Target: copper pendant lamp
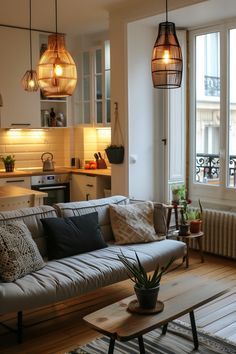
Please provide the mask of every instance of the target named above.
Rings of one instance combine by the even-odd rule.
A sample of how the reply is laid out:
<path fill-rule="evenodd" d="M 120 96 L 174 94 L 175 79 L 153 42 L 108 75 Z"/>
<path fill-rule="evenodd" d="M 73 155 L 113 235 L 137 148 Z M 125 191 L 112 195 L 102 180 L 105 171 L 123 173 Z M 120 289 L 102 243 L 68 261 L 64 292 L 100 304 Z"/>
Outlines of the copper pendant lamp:
<path fill-rule="evenodd" d="M 31 92 L 35 92 L 38 90 L 39 86 L 37 76 L 37 74 L 35 70 L 32 70 L 32 42 L 31 23 L 31 0 L 29 0 L 30 26 L 30 31 L 29 29 L 30 37 L 30 70 L 27 70 L 23 77 L 21 81 L 23 87 L 25 91 Z"/>
<path fill-rule="evenodd" d="M 167 0 L 166 1 L 166 21 L 159 24 L 159 29 L 157 38 L 153 49 L 152 56 L 152 62 L 151 66 L 152 72 L 152 79 L 154 88 L 168 89 L 171 88 L 178 88 L 181 86 L 182 76 L 182 54 L 181 50 L 176 33 L 175 24 L 172 22 L 168 22 L 168 17 Z"/>
<path fill-rule="evenodd" d="M 57 0 L 55 0 L 56 33 L 49 36 L 48 39 L 48 46 L 46 50 L 41 57 L 37 67 L 38 73 L 38 79 L 40 88 L 44 96 L 51 98 L 71 96 L 75 88 L 77 80 L 77 72 L 75 63 L 69 52 L 65 49 L 65 35 L 57 33 Z"/>

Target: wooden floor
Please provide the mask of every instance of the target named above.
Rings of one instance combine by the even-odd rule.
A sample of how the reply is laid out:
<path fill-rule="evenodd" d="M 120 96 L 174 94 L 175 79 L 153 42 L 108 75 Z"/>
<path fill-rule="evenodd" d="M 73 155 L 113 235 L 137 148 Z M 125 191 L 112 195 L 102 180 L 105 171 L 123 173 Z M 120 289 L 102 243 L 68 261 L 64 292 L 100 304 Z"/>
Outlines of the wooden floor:
<path fill-rule="evenodd" d="M 98 334 L 88 328 L 82 319 L 85 315 L 95 310 L 133 294 L 133 286 L 130 280 L 106 287 L 76 299 L 24 313 L 24 340 L 22 344 L 18 345 L 14 334 L 9 332 L 0 325 L 0 354 L 63 354 L 73 349 L 79 345 L 84 344 L 98 337 Z M 199 255 L 192 252 L 190 259 L 190 266 L 187 270 L 183 265 L 167 274 L 163 278 L 163 282 L 182 274 L 197 275 L 220 281 L 226 279 L 232 291 L 228 295 L 218 299 L 217 302 L 211 303 L 200 309 L 196 314 L 197 325 L 218 334 L 223 334 L 225 337 L 236 341 L 236 310 L 234 290 L 236 291 L 236 261 L 210 256 L 205 256 L 205 263 L 200 263 Z M 0 316 L 0 320 L 10 325 L 14 325 L 15 318 L 15 314 L 7 314 L 9 315 Z"/>

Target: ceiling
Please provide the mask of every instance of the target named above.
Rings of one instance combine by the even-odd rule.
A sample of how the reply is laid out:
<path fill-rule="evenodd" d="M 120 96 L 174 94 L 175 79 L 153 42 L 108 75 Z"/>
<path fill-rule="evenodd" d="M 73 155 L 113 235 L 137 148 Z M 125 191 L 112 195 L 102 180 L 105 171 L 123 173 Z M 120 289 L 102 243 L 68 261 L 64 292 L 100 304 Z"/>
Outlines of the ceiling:
<path fill-rule="evenodd" d="M 169 12 L 168 16 L 168 20 L 174 22 L 177 27 L 188 29 L 190 28 L 209 25 L 209 24 L 216 23 L 223 19 L 228 19 L 236 17 L 236 0 L 209 0 L 205 2 L 172 11 Z M 155 16 L 149 18 L 143 21 L 152 25 L 156 25 L 160 22 L 165 21 L 165 16 L 161 15 Z"/>
<path fill-rule="evenodd" d="M 101 32 L 107 30 L 109 26 L 109 15 L 108 10 L 113 6 L 117 6 L 125 2 L 126 3 L 134 0 L 57 0 L 58 14 L 58 31 L 66 33 L 70 35 L 76 36 L 79 34 L 90 34 L 96 32 Z M 25 27 L 29 27 L 29 0 L 0 0 L 0 24 L 5 24 Z M 41 29 L 51 31 L 55 31 L 55 0 L 31 0 L 32 12 L 32 28 Z"/>
<path fill-rule="evenodd" d="M 109 9 L 115 6 L 121 7 L 129 5 L 134 6 L 141 1 L 135 0 L 58 0 L 58 31 L 66 33 L 70 35 L 75 36 L 86 34 L 91 34 L 108 30 L 109 26 Z M 188 28 L 214 22 L 223 18 L 228 18 L 236 16 L 236 0 L 209 0 L 202 3 L 169 12 L 169 21 L 175 22 L 178 27 Z M 29 0 L 0 0 L 0 24 L 7 24 L 25 27 L 29 27 Z M 42 29 L 50 31 L 55 31 L 55 0 L 32 0 L 32 28 Z M 145 22 L 155 25 L 165 20 L 164 14 L 145 19 Z M 141 2 L 142 6 L 146 3 Z"/>

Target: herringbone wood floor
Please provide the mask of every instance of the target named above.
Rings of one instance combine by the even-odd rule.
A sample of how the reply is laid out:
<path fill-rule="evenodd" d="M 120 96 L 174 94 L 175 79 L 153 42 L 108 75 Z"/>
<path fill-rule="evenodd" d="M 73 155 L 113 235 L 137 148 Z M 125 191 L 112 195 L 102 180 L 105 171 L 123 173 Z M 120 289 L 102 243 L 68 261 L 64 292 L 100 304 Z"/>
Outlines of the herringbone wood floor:
<path fill-rule="evenodd" d="M 62 354 L 72 349 L 81 344 L 87 343 L 98 336 L 97 333 L 87 327 L 82 319 L 85 315 L 113 302 L 117 301 L 133 293 L 132 283 L 128 280 L 96 291 L 78 298 L 24 313 L 24 342 L 20 345 L 16 344 L 15 335 L 6 331 L 1 325 L 0 328 L 0 354 Z M 225 336 L 236 341 L 236 307 L 232 300 L 236 296 L 228 294 L 227 296 L 207 305 L 199 310 L 196 314 L 197 324 L 206 329 Z M 167 274 L 163 278 L 163 282 L 184 273 L 189 274 L 207 277 L 220 281 L 223 279 L 228 281 L 231 288 L 236 290 L 236 261 L 210 256 L 205 256 L 205 263 L 200 263 L 199 256 L 197 253 L 191 253 L 190 266 L 187 270 L 183 265 Z M 9 314 L 0 317 L 0 321 L 3 321 L 9 325 L 14 325 L 15 314 Z"/>

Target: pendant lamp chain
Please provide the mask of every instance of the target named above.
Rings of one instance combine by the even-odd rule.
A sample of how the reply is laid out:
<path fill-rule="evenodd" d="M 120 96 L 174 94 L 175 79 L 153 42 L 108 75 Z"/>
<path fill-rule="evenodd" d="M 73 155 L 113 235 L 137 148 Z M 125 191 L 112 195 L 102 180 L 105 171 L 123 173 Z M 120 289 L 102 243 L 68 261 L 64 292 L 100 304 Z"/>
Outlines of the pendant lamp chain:
<path fill-rule="evenodd" d="M 166 21 L 159 24 L 159 29 L 157 38 L 153 49 L 152 56 L 152 61 L 151 65 L 152 73 L 152 79 L 154 88 L 168 89 L 171 88 L 177 88 L 181 86 L 182 76 L 182 54 L 181 50 L 176 33 L 175 26 L 174 22 L 168 22 L 168 1 L 166 0 Z"/>
<path fill-rule="evenodd" d="M 32 69 L 32 29 L 32 13 L 31 0 L 29 0 L 29 38 L 30 58 L 30 70 L 26 71 L 21 81 L 22 83 L 22 85 L 25 91 L 31 92 L 35 92 L 37 91 L 39 87 L 37 75 L 36 71 Z"/>
<path fill-rule="evenodd" d="M 166 0 L 166 22 L 168 22 L 168 0 Z"/>
<path fill-rule="evenodd" d="M 31 27 L 32 29 L 31 25 L 32 21 L 31 16 L 32 18 L 31 11 L 31 0 L 29 1 L 30 13 L 30 67 L 32 71 L 32 34 Z"/>
<path fill-rule="evenodd" d="M 57 12 L 57 0 L 55 0 L 55 23 L 56 37 L 56 50 L 58 50 L 58 38 L 57 40 L 58 34 L 58 27 Z"/>

